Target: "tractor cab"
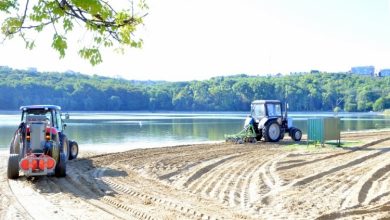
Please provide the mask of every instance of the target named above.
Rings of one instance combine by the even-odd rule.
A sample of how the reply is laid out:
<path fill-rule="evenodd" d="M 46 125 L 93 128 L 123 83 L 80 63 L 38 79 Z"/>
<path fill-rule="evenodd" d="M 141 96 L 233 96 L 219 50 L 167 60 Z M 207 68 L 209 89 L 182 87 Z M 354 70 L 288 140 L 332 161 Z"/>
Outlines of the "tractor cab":
<path fill-rule="evenodd" d="M 34 105 L 32 106 L 23 106 L 19 108 L 22 110 L 21 122 L 27 123 L 35 118 L 37 121 L 39 117 L 44 118 L 44 119 L 48 126 L 53 127 L 58 131 L 56 132 L 61 132 L 64 130 L 65 126 L 61 117 L 61 107 L 53 105 Z"/>
<path fill-rule="evenodd" d="M 257 100 L 252 102 L 251 107 L 251 115 L 256 121 L 260 121 L 263 118 L 268 118 L 272 117 L 276 118 L 278 117 L 282 117 L 282 109 L 281 102 L 277 100 Z"/>

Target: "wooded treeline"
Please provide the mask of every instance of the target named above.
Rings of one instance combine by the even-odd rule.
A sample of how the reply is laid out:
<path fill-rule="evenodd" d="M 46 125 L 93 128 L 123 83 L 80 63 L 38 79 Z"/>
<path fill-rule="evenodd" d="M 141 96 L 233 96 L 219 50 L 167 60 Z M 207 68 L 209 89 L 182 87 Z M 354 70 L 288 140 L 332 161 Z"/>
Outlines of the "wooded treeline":
<path fill-rule="evenodd" d="M 91 76 L 69 72 L 65 73 L 49 72 L 41 73 L 31 70 L 17 70 L 6 67 L 0 67 L 0 110 L 17 110 L 21 105 L 38 104 L 51 104 L 60 105 L 65 110 L 124 111 L 144 110 L 153 111 L 248 111 L 250 107 L 250 102 L 256 99 L 277 99 L 289 102 L 290 110 L 295 111 L 331 111 L 335 109 L 351 112 L 358 111 L 380 111 L 390 108 L 390 77 L 381 78 L 340 73 L 327 73 L 280 76 L 256 76 L 238 75 L 226 77 L 215 77 L 208 80 L 183 82 L 145 81 L 135 81 L 97 76 Z"/>

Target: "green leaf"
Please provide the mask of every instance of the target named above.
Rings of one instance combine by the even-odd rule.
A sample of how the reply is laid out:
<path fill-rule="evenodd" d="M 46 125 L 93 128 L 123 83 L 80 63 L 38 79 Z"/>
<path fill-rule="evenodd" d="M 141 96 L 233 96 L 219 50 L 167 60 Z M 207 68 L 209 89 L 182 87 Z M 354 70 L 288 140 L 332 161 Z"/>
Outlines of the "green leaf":
<path fill-rule="evenodd" d="M 16 9 L 17 7 L 17 1 L 15 0 L 1 0 L 0 3 L 0 11 L 3 11 L 7 13 L 10 13 L 10 9 Z"/>
<path fill-rule="evenodd" d="M 63 26 L 64 30 L 66 33 L 72 30 L 73 28 L 73 23 L 71 19 L 65 18 L 64 18 L 63 22 Z"/>
<path fill-rule="evenodd" d="M 53 38 L 52 47 L 59 52 L 60 56 L 60 58 L 63 58 L 65 55 L 65 50 L 67 49 L 67 45 L 66 38 L 60 35 L 56 34 L 55 34 Z"/>
<path fill-rule="evenodd" d="M 38 26 L 34 29 L 38 32 L 41 32 L 43 29 L 44 25 L 43 24 Z"/>
<path fill-rule="evenodd" d="M 84 48 L 79 51 L 79 55 L 83 58 L 89 60 L 90 63 L 94 66 L 100 63 L 102 63 L 102 58 L 100 52 L 97 48 Z"/>
<path fill-rule="evenodd" d="M 27 41 L 25 42 L 26 44 L 26 49 L 32 50 L 35 46 L 35 42 L 33 41 Z"/>
<path fill-rule="evenodd" d="M 21 18 L 11 17 L 5 20 L 1 29 L 3 34 L 6 36 L 8 36 L 12 35 L 17 32 L 20 28 L 22 24 Z"/>

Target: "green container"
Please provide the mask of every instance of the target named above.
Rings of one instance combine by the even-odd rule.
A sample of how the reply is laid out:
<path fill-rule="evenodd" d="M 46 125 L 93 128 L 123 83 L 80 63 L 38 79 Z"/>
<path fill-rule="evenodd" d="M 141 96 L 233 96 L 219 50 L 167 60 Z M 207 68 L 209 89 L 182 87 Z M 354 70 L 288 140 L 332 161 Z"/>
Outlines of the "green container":
<path fill-rule="evenodd" d="M 322 144 L 329 140 L 338 140 L 339 146 L 340 144 L 340 119 L 337 117 L 323 117 L 321 118 L 314 118 L 308 119 L 308 141 L 316 141 L 321 143 Z"/>

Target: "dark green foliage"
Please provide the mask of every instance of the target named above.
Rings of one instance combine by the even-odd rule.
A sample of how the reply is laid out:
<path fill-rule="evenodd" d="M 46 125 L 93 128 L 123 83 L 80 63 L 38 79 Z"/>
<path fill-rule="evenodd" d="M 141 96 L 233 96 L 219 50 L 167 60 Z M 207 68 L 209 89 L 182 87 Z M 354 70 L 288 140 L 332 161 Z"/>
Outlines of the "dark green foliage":
<path fill-rule="evenodd" d="M 142 39 L 135 37 L 138 27 L 143 24 L 143 20 L 147 13 L 148 7 L 144 0 L 137 1 L 138 5 L 132 2 L 127 4 L 120 4 L 122 8 L 116 8 L 112 2 L 100 0 L 75 0 L 67 1 L 63 0 L 49 1 L 44 0 L 34 1 L 0 0 L 0 14 L 1 18 L 0 29 L 0 34 L 7 40 L 17 37 L 24 41 L 26 49 L 34 49 L 36 34 L 43 31 L 53 32 L 53 39 L 51 43 L 52 48 L 59 53 L 60 58 L 64 57 L 68 48 L 67 40 L 66 36 L 72 32 L 78 33 L 79 29 L 73 29 L 74 24 L 84 28 L 84 41 L 78 47 L 78 52 L 81 57 L 88 60 L 93 65 L 99 64 L 103 61 L 100 50 L 105 47 L 118 47 L 119 51 L 125 46 L 140 48 L 143 43 Z"/>
<path fill-rule="evenodd" d="M 32 70 L 28 71 L 16 70 L 6 67 L 0 67 L 0 110 L 17 110 L 21 105 L 40 104 L 53 104 L 62 106 L 66 110 L 73 110 L 106 111 L 110 110 L 121 111 L 134 111 L 138 110 L 159 111 L 249 111 L 251 101 L 258 99 L 277 99 L 283 101 L 289 101 L 290 111 L 331 111 L 335 109 L 347 111 L 380 111 L 390 108 L 390 77 L 379 78 L 344 74 L 335 74 L 325 73 L 275 77 L 265 76 L 256 77 L 243 75 L 224 77 L 216 77 L 203 81 L 177 82 L 151 81 L 134 81 L 97 76 L 89 76 L 71 72 L 63 73 L 38 73 Z"/>

